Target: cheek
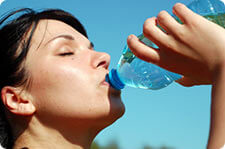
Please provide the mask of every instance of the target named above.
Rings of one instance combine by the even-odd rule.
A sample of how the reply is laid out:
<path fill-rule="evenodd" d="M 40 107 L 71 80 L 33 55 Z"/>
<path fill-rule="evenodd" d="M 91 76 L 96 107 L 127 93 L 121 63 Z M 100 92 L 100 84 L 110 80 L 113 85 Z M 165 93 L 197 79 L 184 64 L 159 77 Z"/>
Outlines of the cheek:
<path fill-rule="evenodd" d="M 47 114 L 61 115 L 61 114 L 70 116 L 79 115 L 85 114 L 93 110 L 92 108 L 100 104 L 98 102 L 98 100 L 101 102 L 108 97 L 106 95 L 103 97 L 101 92 L 96 89 L 95 77 L 96 77 L 93 73 L 86 71 L 85 67 L 81 67 L 84 69 L 73 67 L 74 68 L 64 66 L 62 67 L 57 67 L 57 69 L 54 69 L 53 65 L 49 65 L 48 69 L 35 69 L 32 79 L 33 78 L 31 93 L 35 98 L 35 102 L 37 106 L 38 111 L 44 114 L 49 113 Z M 96 96 L 101 97 L 96 101 Z M 42 68 L 44 67 L 39 67 Z"/>
<path fill-rule="evenodd" d="M 109 88 L 100 86 L 99 75 L 97 71 L 92 69 L 86 64 L 79 63 L 71 65 L 63 63 L 49 63 L 43 62 L 43 66 L 40 62 L 35 68 L 37 69 L 32 70 L 32 77 L 31 94 L 34 98 L 34 103 L 37 109 L 36 114 L 37 118 L 46 123 L 59 123 L 68 120 L 68 123 L 72 122 L 76 122 L 82 120 L 91 120 L 102 119 L 102 122 L 109 121 L 113 118 L 118 118 L 119 113 L 122 113 L 121 110 L 123 107 L 119 99 L 114 99 L 109 97 Z"/>

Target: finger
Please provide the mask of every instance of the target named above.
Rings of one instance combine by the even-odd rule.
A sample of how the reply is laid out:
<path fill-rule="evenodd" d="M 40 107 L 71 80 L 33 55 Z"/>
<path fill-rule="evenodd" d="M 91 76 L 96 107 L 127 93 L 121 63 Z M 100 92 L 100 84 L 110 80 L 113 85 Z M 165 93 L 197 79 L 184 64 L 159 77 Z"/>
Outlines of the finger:
<path fill-rule="evenodd" d="M 128 36 L 127 42 L 130 49 L 137 57 L 145 61 L 153 63 L 157 63 L 160 59 L 159 55 L 158 50 L 150 47 L 146 45 L 142 42 L 134 35 L 129 35 L 131 36 Z"/>
<path fill-rule="evenodd" d="M 150 40 L 154 43 L 159 47 L 165 47 L 170 39 L 169 39 L 168 35 L 157 26 L 157 20 L 154 16 L 153 18 L 147 19 L 144 24 L 143 27 L 143 32 L 144 36 Z"/>
<path fill-rule="evenodd" d="M 184 76 L 180 79 L 175 81 L 178 83 L 184 86 L 189 87 L 196 85 L 206 85 L 211 83 L 207 80 L 205 81 L 206 80 L 202 81 L 204 80 L 198 80 L 187 77 L 184 77 Z"/>
<path fill-rule="evenodd" d="M 165 11 L 161 11 L 158 15 L 157 18 L 158 24 L 169 34 L 174 34 L 176 35 L 180 33 L 177 31 L 183 30 L 178 28 L 180 28 L 183 26 L 179 23 L 170 15 Z"/>
<path fill-rule="evenodd" d="M 194 20 L 193 17 L 199 16 L 193 12 L 193 11 L 188 8 L 183 4 L 179 3 L 178 3 L 176 4 L 175 4 L 173 8 L 173 12 L 181 21 L 182 22 L 185 24 L 189 24 L 192 23 L 191 20 Z"/>

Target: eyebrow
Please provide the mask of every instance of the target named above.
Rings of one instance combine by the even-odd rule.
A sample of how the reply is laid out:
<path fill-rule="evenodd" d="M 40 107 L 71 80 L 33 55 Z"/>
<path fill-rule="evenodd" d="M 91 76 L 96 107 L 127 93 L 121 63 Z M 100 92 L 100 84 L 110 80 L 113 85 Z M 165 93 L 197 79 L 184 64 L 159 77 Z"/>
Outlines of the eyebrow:
<path fill-rule="evenodd" d="M 48 41 L 45 45 L 45 46 L 54 40 L 59 38 L 63 38 L 69 40 L 74 40 L 74 37 L 70 35 L 64 34 L 66 35 L 62 34 L 64 35 L 60 35 L 53 38 Z"/>
<path fill-rule="evenodd" d="M 54 40 L 59 38 L 63 38 L 69 40 L 75 40 L 73 36 L 72 35 L 62 34 L 64 35 L 60 35 L 53 38 L 46 43 L 45 46 Z M 95 47 L 94 46 L 93 42 L 90 42 L 89 48 L 91 49 Z"/>

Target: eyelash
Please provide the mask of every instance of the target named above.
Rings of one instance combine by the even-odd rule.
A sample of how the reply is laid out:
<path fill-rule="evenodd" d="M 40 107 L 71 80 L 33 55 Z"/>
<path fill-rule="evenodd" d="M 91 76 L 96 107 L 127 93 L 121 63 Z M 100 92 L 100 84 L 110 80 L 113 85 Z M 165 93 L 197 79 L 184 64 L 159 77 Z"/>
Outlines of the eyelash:
<path fill-rule="evenodd" d="M 66 52 L 64 53 L 60 53 L 59 56 L 67 56 L 74 55 L 74 52 Z"/>

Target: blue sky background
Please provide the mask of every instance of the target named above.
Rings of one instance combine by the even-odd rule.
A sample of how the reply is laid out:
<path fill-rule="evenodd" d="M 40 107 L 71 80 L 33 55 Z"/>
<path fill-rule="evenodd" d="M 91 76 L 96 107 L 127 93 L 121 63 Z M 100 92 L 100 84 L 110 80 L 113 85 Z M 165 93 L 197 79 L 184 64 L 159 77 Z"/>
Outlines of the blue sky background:
<path fill-rule="evenodd" d="M 143 145 L 148 144 L 155 147 L 163 145 L 173 146 L 177 149 L 202 149 L 206 147 L 209 129 L 210 111 L 210 100 L 211 86 L 183 87 L 175 83 L 166 88 L 156 91 L 130 88 L 128 87 L 123 90 L 122 95 L 123 100 L 126 107 L 126 112 L 124 116 L 115 123 L 101 132 L 96 138 L 97 142 L 102 145 L 106 144 L 112 140 L 117 141 L 122 149 L 140 149 Z M 104 0 L 6 0 L 0 7 L 1 14 L 14 8 L 28 7 L 36 9 L 49 8 L 60 8 L 70 12 L 80 20 L 87 30 L 90 40 L 94 43 L 96 51 L 105 51 L 111 55 L 111 60 L 110 69 L 116 66 L 126 42 L 127 36 L 131 34 L 138 34 L 142 33 L 142 26 L 145 20 L 149 17 L 156 16 L 162 9 L 171 12 L 172 6 L 178 1 L 187 4 L 192 0 L 110 0 L 112 1 Z"/>

